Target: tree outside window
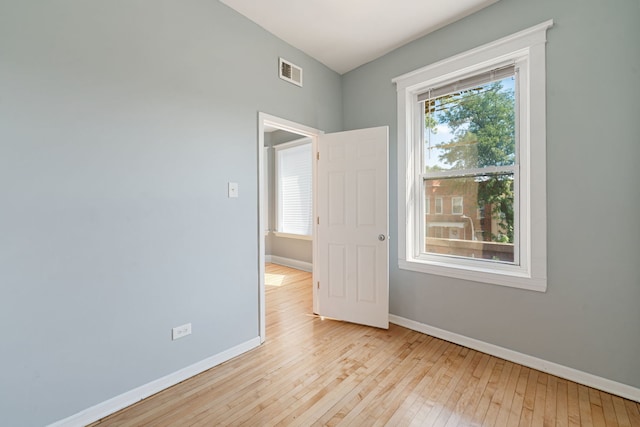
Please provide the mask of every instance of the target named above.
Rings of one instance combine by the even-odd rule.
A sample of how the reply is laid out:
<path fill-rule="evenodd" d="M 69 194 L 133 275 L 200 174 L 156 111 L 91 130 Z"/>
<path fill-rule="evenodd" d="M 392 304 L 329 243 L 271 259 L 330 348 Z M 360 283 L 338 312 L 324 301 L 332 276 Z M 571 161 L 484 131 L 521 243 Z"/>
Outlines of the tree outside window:
<path fill-rule="evenodd" d="M 442 247 L 443 242 L 430 241 L 429 229 L 439 225 L 429 222 L 431 218 L 427 215 L 425 251 L 430 252 L 482 258 L 498 261 L 514 262 L 514 191 L 516 155 L 515 144 L 516 122 L 515 71 L 510 71 L 510 75 L 495 81 L 484 82 L 465 89 L 427 98 L 424 102 L 425 131 L 424 154 L 425 171 L 424 178 L 425 197 L 436 197 L 436 213 L 442 213 L 442 207 L 438 210 L 438 199 L 449 198 L 451 202 L 451 214 L 458 217 L 439 219 L 438 223 L 451 230 L 443 235 L 456 236 L 456 240 L 474 241 L 480 236 L 480 241 L 496 243 L 482 246 L 473 244 Z M 464 233 L 457 233 L 459 228 L 465 229 Z M 484 212 L 484 218 L 479 216 L 477 212 Z"/>

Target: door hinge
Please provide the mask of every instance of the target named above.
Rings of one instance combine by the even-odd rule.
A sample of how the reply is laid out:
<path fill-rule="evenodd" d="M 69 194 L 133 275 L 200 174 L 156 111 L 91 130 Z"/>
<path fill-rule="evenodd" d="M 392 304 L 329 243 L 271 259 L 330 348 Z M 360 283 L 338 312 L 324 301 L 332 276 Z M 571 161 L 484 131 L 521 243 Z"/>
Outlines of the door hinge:
<path fill-rule="evenodd" d="M 320 224 L 319 217 L 318 215 L 317 220 L 317 225 L 319 225 Z"/>
<path fill-rule="evenodd" d="M 317 285 L 317 289 L 321 288 L 320 287 L 320 283 L 318 280 Z"/>
<path fill-rule="evenodd" d="M 319 160 L 320 159 L 320 155 L 319 150 L 316 154 L 316 159 Z"/>

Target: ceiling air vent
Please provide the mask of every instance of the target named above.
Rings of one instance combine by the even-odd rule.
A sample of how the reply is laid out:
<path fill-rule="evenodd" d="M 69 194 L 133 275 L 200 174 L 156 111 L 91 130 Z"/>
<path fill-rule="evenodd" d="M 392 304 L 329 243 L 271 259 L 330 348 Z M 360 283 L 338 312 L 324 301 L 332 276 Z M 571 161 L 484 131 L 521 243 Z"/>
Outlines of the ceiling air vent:
<path fill-rule="evenodd" d="M 302 87 L 302 76 L 303 70 L 299 67 L 288 61 L 283 59 L 284 58 L 279 58 L 279 77 L 284 80 L 299 86 Z"/>

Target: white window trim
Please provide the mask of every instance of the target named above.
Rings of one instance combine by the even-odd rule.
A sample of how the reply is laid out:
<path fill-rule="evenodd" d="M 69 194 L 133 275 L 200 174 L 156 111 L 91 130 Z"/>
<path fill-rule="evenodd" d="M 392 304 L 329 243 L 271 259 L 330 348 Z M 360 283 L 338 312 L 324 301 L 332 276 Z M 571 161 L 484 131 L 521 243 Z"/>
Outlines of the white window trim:
<path fill-rule="evenodd" d="M 271 180 L 269 178 L 271 171 L 269 167 L 269 147 L 265 146 L 263 149 L 263 165 L 264 197 L 267 202 L 269 199 L 269 184 Z M 264 235 L 267 236 L 270 231 L 269 202 L 263 204 L 263 217 L 264 225 L 263 223 Z"/>
<path fill-rule="evenodd" d="M 392 80 L 397 85 L 398 119 L 398 204 L 399 225 L 398 244 L 399 268 L 409 270 L 480 282 L 545 292 L 547 287 L 546 234 L 546 82 L 545 46 L 547 29 L 553 25 L 553 20 L 548 21 L 506 37 L 406 74 Z M 437 84 L 483 71 L 508 62 L 517 62 L 520 68 L 519 87 L 521 100 L 518 112 L 519 128 L 520 184 L 518 206 L 520 214 L 519 266 L 470 259 L 435 256 L 428 259 L 419 259 L 414 250 L 414 242 L 417 237 L 416 214 L 421 199 L 420 192 L 422 187 L 416 184 L 415 174 L 416 166 L 421 164 L 420 151 L 415 148 L 414 136 L 423 119 L 416 111 L 418 94 Z"/>

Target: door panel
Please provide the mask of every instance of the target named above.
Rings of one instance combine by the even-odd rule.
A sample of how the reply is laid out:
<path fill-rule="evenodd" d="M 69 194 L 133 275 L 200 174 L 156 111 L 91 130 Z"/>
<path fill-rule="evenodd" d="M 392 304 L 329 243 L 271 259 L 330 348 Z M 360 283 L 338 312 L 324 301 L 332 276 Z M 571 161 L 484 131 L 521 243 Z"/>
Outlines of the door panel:
<path fill-rule="evenodd" d="M 357 301 L 376 304 L 377 300 L 377 293 L 375 287 L 376 282 L 375 277 L 375 273 L 377 265 L 376 247 L 362 246 L 359 245 L 356 250 L 357 276 Z"/>
<path fill-rule="evenodd" d="M 381 127 L 322 135 L 318 141 L 319 159 L 317 163 L 317 205 L 318 223 L 316 227 L 318 261 L 317 266 L 318 290 L 318 314 L 324 316 L 388 329 L 388 127 Z"/>
<path fill-rule="evenodd" d="M 332 299 L 344 299 L 346 296 L 346 251 L 345 245 L 337 244 L 330 244 L 328 247 L 329 251 L 328 264 L 327 262 L 328 276 L 327 286 L 328 284 L 329 297 Z"/>

